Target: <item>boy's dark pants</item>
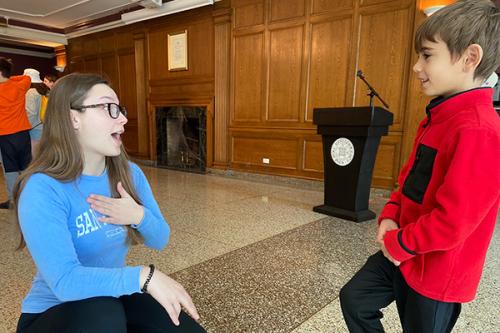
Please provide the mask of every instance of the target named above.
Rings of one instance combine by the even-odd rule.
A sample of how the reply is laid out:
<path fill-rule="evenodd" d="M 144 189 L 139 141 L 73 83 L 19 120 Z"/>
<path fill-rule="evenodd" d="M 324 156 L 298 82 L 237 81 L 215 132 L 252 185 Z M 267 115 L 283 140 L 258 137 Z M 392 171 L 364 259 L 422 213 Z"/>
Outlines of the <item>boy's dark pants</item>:
<path fill-rule="evenodd" d="M 380 320 L 383 316 L 379 309 L 387 307 L 395 299 L 404 333 L 447 333 L 451 331 L 457 320 L 461 309 L 461 303 L 449 303 L 433 300 L 419 294 L 409 287 L 403 277 L 398 267 L 394 266 L 380 251 L 370 257 L 365 264 L 340 291 L 340 301 L 344 318 L 351 333 L 372 332 L 384 332 Z"/>

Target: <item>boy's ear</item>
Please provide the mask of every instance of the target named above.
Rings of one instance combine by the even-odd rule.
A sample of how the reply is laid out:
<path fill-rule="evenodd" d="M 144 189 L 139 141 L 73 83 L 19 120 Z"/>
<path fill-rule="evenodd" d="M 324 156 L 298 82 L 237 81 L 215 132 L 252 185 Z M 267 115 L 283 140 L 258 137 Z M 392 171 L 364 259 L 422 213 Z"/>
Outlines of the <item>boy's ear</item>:
<path fill-rule="evenodd" d="M 483 55 L 483 50 L 481 46 L 477 44 L 472 44 L 466 49 L 465 54 L 464 71 L 474 71 L 479 65 L 482 59 Z"/>
<path fill-rule="evenodd" d="M 70 116 L 73 127 L 75 130 L 79 130 L 80 128 L 80 123 L 81 125 L 80 119 L 79 112 L 74 110 L 70 110 Z"/>

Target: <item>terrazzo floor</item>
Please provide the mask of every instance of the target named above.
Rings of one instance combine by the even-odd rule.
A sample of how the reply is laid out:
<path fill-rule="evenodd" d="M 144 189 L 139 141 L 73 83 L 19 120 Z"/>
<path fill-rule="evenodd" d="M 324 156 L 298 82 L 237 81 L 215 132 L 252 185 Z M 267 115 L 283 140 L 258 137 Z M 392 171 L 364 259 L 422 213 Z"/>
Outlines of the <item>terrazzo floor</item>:
<path fill-rule="evenodd" d="M 347 332 L 342 318 L 337 292 L 377 248 L 374 240 L 377 224 L 373 221 L 358 224 L 312 212 L 312 207 L 323 202 L 321 186 L 310 186 L 305 182 L 276 181 L 271 177 L 252 177 L 248 180 L 211 174 L 205 175 L 186 173 L 143 166 L 161 208 L 171 226 L 172 232 L 170 244 L 160 253 L 141 246 L 134 247 L 129 256 L 129 263 L 135 265 L 153 263 L 182 283 L 191 295 L 201 315 L 201 322 L 209 332 L 227 333 L 248 332 L 282 332 L 305 333 Z M 29 287 L 35 268 L 27 252 L 14 251 L 18 239 L 12 211 L 0 210 L 0 332 L 14 332 L 22 299 Z M 500 249 L 500 234 L 497 229 L 491 243 L 477 299 L 463 306 L 462 314 L 453 332 L 472 333 L 500 333 L 499 261 Z M 402 332 L 394 305 L 383 310 L 385 315 L 383 322 L 387 332 Z M 370 208 L 378 213 L 387 199 L 387 191 L 374 190 L 371 195 Z M 6 199 L 4 181 L 0 178 L 0 202 Z"/>

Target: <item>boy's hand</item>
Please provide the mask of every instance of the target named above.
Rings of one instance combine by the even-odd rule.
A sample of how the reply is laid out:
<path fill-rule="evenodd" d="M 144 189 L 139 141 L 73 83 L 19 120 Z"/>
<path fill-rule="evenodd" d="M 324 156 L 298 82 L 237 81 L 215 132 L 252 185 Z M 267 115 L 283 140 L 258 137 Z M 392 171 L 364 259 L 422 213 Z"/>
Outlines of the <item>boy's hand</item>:
<path fill-rule="evenodd" d="M 377 234 L 376 239 L 378 243 L 383 245 L 383 239 L 387 231 L 394 230 L 399 228 L 398 224 L 393 220 L 391 219 L 383 219 L 379 225 Z"/>
<path fill-rule="evenodd" d="M 399 266 L 401 262 L 398 261 L 393 258 L 392 257 L 388 252 L 386 248 L 383 240 L 387 231 L 395 230 L 399 228 L 398 224 L 393 220 L 391 219 L 383 219 L 379 225 L 379 226 L 377 234 L 377 241 L 380 245 L 382 251 L 385 257 L 390 261 L 396 266 Z"/>
<path fill-rule="evenodd" d="M 380 246 L 383 253 L 386 258 L 390 261 L 396 266 L 398 266 L 402 263 L 401 262 L 394 259 L 388 252 L 383 242 L 382 242 Z"/>
<path fill-rule="evenodd" d="M 92 194 L 87 198 L 87 202 L 90 203 L 92 209 L 93 209 L 99 213 L 105 215 L 105 217 L 99 217 L 99 221 L 101 222 L 120 225 L 124 225 L 139 224 L 143 218 L 144 212 L 144 208 L 135 201 L 126 191 L 120 181 L 117 184 L 117 190 L 121 197 L 122 198 L 110 198 L 105 196 Z"/>

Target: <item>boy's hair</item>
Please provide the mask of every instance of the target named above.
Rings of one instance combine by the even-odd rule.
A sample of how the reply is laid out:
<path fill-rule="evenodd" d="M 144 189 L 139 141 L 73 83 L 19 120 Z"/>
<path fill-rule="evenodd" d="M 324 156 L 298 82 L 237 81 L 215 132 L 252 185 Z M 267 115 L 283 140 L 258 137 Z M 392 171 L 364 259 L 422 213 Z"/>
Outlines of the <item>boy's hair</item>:
<path fill-rule="evenodd" d="M 5 78 L 10 78 L 12 70 L 13 65 L 11 60 L 3 57 L 0 57 L 0 69 L 1 75 Z"/>
<path fill-rule="evenodd" d="M 494 72 L 500 65 L 500 11 L 491 0 L 460 0 L 443 8 L 435 13 L 424 21 L 417 30 L 415 40 L 415 48 L 417 52 L 421 52 L 425 41 L 437 42 L 438 37 L 447 45 L 453 59 L 458 59 L 470 45 L 477 44 L 481 46 L 483 50 L 483 57 L 474 74 L 474 78 L 486 78 Z"/>

